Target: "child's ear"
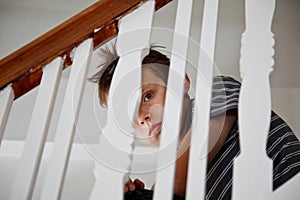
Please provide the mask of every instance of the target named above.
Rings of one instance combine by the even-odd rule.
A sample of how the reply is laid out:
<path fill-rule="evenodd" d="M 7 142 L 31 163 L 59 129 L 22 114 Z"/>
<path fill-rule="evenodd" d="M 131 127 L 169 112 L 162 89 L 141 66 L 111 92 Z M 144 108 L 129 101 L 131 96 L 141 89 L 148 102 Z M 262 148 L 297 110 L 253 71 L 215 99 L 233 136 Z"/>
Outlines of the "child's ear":
<path fill-rule="evenodd" d="M 187 94 L 188 90 L 189 92 L 190 84 L 190 80 L 187 74 L 186 75 L 185 80 L 184 93 L 185 94 Z"/>

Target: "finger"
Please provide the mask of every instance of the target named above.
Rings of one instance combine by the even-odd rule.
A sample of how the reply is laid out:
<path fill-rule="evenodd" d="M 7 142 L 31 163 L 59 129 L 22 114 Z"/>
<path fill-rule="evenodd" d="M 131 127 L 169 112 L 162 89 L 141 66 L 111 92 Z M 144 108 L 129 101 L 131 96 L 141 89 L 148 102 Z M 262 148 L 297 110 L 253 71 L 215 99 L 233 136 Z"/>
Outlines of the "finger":
<path fill-rule="evenodd" d="M 154 190 L 155 188 L 155 184 L 153 184 L 151 188 L 151 190 Z"/>
<path fill-rule="evenodd" d="M 130 179 L 125 183 L 124 187 L 124 191 L 125 193 L 129 191 L 129 186 L 132 182 L 132 180 Z"/>
<path fill-rule="evenodd" d="M 145 184 L 141 181 L 139 179 L 135 179 L 134 182 L 135 186 L 140 189 L 144 189 L 145 188 Z"/>
<path fill-rule="evenodd" d="M 126 188 L 127 186 L 127 191 L 134 191 L 135 190 L 135 186 L 133 182 L 131 181 L 133 180 L 129 180 L 125 185 Z"/>
<path fill-rule="evenodd" d="M 124 193 L 128 192 L 128 186 L 126 185 L 124 185 Z"/>

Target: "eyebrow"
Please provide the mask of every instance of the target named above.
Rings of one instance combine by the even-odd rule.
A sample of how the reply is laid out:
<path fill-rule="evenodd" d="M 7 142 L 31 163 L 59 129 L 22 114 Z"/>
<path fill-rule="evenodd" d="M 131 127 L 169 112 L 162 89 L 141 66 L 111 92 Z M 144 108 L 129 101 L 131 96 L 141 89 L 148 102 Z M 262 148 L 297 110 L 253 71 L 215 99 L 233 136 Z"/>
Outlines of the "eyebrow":
<path fill-rule="evenodd" d="M 146 90 L 146 88 L 142 88 L 141 94 L 142 93 Z"/>
<path fill-rule="evenodd" d="M 144 83 L 142 86 L 141 94 L 145 93 L 144 92 L 147 88 L 143 85 L 145 85 Z"/>
<path fill-rule="evenodd" d="M 149 91 L 153 90 L 151 89 L 150 89 L 144 86 L 149 84 L 143 84 L 141 94 L 143 95 L 144 92 L 148 90 Z"/>

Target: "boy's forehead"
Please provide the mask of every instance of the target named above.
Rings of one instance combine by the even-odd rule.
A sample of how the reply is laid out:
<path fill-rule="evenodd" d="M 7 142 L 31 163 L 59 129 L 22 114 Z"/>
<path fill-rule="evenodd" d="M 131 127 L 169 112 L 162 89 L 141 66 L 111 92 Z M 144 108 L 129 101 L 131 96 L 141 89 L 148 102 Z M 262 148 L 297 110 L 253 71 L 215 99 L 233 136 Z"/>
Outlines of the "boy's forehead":
<path fill-rule="evenodd" d="M 160 84 L 165 85 L 164 82 L 159 76 L 149 69 L 143 69 L 142 72 L 142 84 L 144 88 L 144 85 L 153 84 Z"/>

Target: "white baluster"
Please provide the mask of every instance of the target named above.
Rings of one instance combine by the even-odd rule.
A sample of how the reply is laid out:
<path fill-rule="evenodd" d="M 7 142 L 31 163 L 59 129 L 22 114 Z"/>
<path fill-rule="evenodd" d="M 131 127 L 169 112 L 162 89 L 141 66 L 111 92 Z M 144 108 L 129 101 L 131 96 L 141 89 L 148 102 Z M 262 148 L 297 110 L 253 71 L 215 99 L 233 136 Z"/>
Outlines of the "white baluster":
<path fill-rule="evenodd" d="M 243 80 L 240 93 L 239 112 L 239 121 L 240 139 L 241 153 L 234 162 L 233 195 L 233 199 L 269 199 L 272 192 L 272 161 L 266 156 L 266 141 L 270 125 L 271 103 L 269 77 L 274 62 L 272 57 L 274 53 L 273 47 L 274 43 L 273 35 L 271 31 L 271 27 L 275 4 L 275 0 L 246 0 L 246 29 L 242 36 L 242 44 L 240 65 L 241 75 Z"/>
<path fill-rule="evenodd" d="M 168 82 L 165 102 L 164 122 L 161 136 L 159 153 L 157 163 L 157 167 L 156 180 L 153 200 L 172 200 L 174 183 L 174 177 L 177 153 L 178 137 L 181 125 L 181 112 L 185 78 L 188 47 L 190 28 L 193 0 L 179 0 L 178 2 L 174 32 L 173 43 Z"/>
<path fill-rule="evenodd" d="M 14 200 L 15 199 L 21 200 L 22 199 L 29 199 L 31 198 L 39 168 L 40 163 L 45 142 L 51 117 L 56 95 L 62 69 L 62 58 L 57 58 L 46 66 L 43 70 L 43 74 L 40 85 L 29 127 L 24 148 L 22 157 L 20 161 L 21 165 L 18 170 L 12 191 L 10 199 Z"/>
<path fill-rule="evenodd" d="M 14 98 L 14 94 L 11 84 L 1 91 L 0 92 L 0 146 L 2 141 L 2 140 L 5 129 L 9 115 L 12 105 Z"/>
<path fill-rule="evenodd" d="M 133 92 L 141 86 L 141 66 L 142 60 L 146 53 L 145 48 L 149 48 L 151 32 L 152 20 L 154 9 L 154 1 L 148 1 L 139 8 L 122 19 L 120 23 L 119 32 L 117 40 L 117 51 L 120 58 L 111 83 L 108 101 L 108 108 L 107 123 L 103 130 L 103 132 L 100 136 L 99 157 L 95 164 L 96 181 L 90 199 L 123 199 L 124 193 L 124 184 L 127 179 L 130 166 L 134 131 L 132 126 L 135 116 L 135 112 L 139 98 L 139 94 Z M 129 101 L 130 94 L 133 94 L 133 98 Z"/>
<path fill-rule="evenodd" d="M 79 109 L 80 108 L 83 91 L 84 86 L 86 81 L 86 72 L 89 64 L 90 56 L 93 47 L 93 43 L 92 39 L 89 39 L 80 44 L 75 53 L 74 60 L 71 68 L 71 72 L 68 83 L 58 125 L 50 161 L 49 162 L 47 174 L 45 180 L 45 184 L 42 191 L 41 199 L 48 199 L 52 200 L 55 199 L 59 199 L 62 191 L 63 184 L 73 140 L 74 135 L 74 131 L 75 125 L 77 121 Z"/>
<path fill-rule="evenodd" d="M 206 170 L 207 163 L 209 130 L 210 112 L 211 92 L 213 75 L 213 71 L 215 47 L 215 42 L 217 25 L 218 9 L 218 0 L 206 0 L 204 4 L 203 21 L 202 26 L 199 57 L 195 94 L 195 103 L 192 130 L 191 142 L 189 159 L 189 163 L 186 199 L 205 199 Z"/>

